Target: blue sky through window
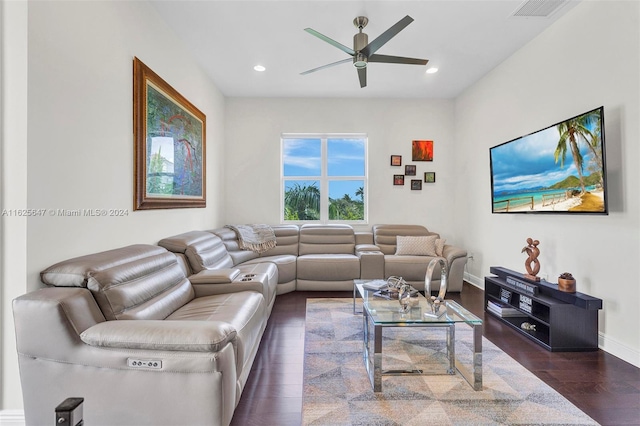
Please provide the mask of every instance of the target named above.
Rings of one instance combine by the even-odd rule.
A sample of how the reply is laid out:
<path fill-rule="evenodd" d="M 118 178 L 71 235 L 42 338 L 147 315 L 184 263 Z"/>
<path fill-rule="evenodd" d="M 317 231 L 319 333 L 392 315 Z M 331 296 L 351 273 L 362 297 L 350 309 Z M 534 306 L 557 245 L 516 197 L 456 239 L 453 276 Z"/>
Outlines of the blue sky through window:
<path fill-rule="evenodd" d="M 327 139 L 327 170 L 328 176 L 365 176 L 365 139 Z M 283 144 L 284 176 L 321 176 L 321 139 L 292 138 L 284 140 Z"/>
<path fill-rule="evenodd" d="M 328 176 L 364 176 L 365 170 L 364 139 L 329 139 L 327 142 L 328 172 Z"/>
<path fill-rule="evenodd" d="M 321 139 L 284 139 L 283 144 L 284 176 L 321 176 Z"/>

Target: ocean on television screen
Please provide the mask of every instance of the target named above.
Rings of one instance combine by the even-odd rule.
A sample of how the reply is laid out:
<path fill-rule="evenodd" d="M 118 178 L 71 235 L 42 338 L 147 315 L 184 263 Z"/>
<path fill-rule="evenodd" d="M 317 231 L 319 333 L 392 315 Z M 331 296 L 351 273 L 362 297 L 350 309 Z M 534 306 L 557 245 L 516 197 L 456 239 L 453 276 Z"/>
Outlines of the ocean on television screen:
<path fill-rule="evenodd" d="M 530 210 L 539 211 L 567 211 L 580 205 L 582 201 L 579 195 L 579 188 L 574 190 L 559 189 L 547 190 L 531 190 L 524 192 L 503 194 L 494 197 L 493 202 L 495 211 L 504 210 L 509 199 L 509 212 Z M 604 195 L 603 191 L 595 186 L 589 186 L 584 189 L 589 193 L 601 200 L 602 208 L 604 208 Z M 531 210 L 531 197 L 533 197 L 534 206 Z"/>

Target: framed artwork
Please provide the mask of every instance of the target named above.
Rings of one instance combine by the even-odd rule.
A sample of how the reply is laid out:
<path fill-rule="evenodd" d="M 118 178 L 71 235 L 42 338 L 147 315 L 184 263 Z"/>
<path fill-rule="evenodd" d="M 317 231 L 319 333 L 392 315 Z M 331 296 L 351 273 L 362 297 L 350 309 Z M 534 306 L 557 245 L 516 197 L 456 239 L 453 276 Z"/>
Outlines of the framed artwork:
<path fill-rule="evenodd" d="M 405 175 L 410 176 L 416 176 L 416 166 L 414 165 L 406 165 L 405 168 Z"/>
<path fill-rule="evenodd" d="M 391 166 L 401 166 L 402 164 L 402 156 L 400 155 L 391 155 L 391 163 L 390 161 Z"/>
<path fill-rule="evenodd" d="M 412 143 L 412 161 L 433 161 L 433 141 L 425 140 L 413 140 Z"/>
<path fill-rule="evenodd" d="M 133 101 L 134 117 L 134 210 L 200 207 L 206 207 L 205 166 L 206 116 L 153 71 L 138 59 L 134 57 L 134 97 Z"/>
<path fill-rule="evenodd" d="M 422 181 L 418 179 L 412 179 L 411 182 L 411 190 L 421 190 L 422 188 Z"/>
<path fill-rule="evenodd" d="M 404 175 L 393 175 L 393 184 L 396 185 L 404 185 Z"/>
<path fill-rule="evenodd" d="M 435 173 L 436 172 L 425 172 L 424 175 L 424 182 L 429 183 L 434 183 L 436 178 Z"/>

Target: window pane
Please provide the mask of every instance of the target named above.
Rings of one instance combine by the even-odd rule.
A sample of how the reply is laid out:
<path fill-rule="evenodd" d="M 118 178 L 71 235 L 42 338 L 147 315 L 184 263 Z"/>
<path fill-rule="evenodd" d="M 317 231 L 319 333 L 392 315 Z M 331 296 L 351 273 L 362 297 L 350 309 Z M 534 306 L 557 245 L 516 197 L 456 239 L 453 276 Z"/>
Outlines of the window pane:
<path fill-rule="evenodd" d="M 328 167 L 328 176 L 365 176 L 365 143 L 364 139 L 328 139 L 327 143 Z"/>
<path fill-rule="evenodd" d="M 364 180 L 352 180 L 346 181 L 342 180 L 340 181 L 329 181 L 329 220 L 364 220 Z"/>
<path fill-rule="evenodd" d="M 321 139 L 283 139 L 283 163 L 284 167 L 283 176 L 321 176 Z"/>
<path fill-rule="evenodd" d="M 286 180 L 284 183 L 284 219 L 296 221 L 299 220 L 320 220 L 320 182 L 316 180 Z"/>

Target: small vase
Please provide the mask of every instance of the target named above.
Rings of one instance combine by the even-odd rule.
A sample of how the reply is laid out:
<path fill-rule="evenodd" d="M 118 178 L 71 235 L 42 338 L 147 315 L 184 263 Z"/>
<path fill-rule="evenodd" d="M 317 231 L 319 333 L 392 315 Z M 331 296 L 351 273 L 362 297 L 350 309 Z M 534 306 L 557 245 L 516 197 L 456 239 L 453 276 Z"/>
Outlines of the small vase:
<path fill-rule="evenodd" d="M 568 279 L 558 278 L 558 290 L 565 292 L 571 293 L 575 293 L 576 291 L 576 280 L 574 279 Z"/>

